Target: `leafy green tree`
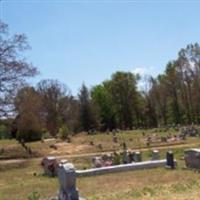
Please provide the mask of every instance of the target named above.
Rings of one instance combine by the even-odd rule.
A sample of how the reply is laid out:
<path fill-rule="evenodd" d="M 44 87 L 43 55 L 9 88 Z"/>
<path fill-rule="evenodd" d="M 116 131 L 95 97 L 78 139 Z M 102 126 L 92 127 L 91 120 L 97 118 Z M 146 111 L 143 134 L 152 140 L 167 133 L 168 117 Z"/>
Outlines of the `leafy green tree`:
<path fill-rule="evenodd" d="M 93 101 L 98 108 L 101 121 L 101 129 L 104 130 L 104 131 L 108 129 L 111 130 L 115 128 L 116 128 L 116 116 L 115 109 L 113 105 L 112 98 L 111 93 L 110 95 L 108 88 L 106 87 L 106 83 L 105 81 L 102 85 L 98 85 L 92 88 L 91 95 Z"/>
<path fill-rule="evenodd" d="M 130 72 L 117 72 L 112 75 L 110 82 L 107 82 L 106 84 L 110 93 L 112 97 L 112 101 L 114 105 L 117 115 L 118 124 L 121 129 L 125 129 L 127 128 L 132 129 L 134 120 L 137 125 L 138 117 L 138 112 L 137 108 L 138 104 L 137 97 L 138 99 L 137 82 L 139 77 Z"/>
<path fill-rule="evenodd" d="M 90 93 L 87 87 L 83 84 L 78 95 L 79 103 L 79 111 L 80 123 L 81 129 L 85 131 L 89 131 L 94 129 L 98 129 L 99 128 L 99 124 L 98 115 L 95 105 L 92 101 L 90 95 Z"/>
<path fill-rule="evenodd" d="M 146 98 L 155 108 L 156 112 L 156 117 L 159 124 L 184 124 L 199 123 L 200 109 L 199 103 L 200 99 L 200 45 L 197 43 L 188 45 L 186 48 L 179 50 L 178 57 L 175 61 L 171 61 L 167 64 L 165 72 L 154 79 L 151 79 L 151 87 Z"/>

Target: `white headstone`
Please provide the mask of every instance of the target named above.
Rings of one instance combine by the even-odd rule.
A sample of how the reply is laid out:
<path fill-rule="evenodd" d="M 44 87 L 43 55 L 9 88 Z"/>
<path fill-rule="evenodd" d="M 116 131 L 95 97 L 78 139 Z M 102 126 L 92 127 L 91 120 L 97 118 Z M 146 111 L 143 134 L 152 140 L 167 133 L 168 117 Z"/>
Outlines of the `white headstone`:
<path fill-rule="evenodd" d="M 57 198 L 60 200 L 80 200 L 78 191 L 76 187 L 76 174 L 75 169 L 73 165 L 74 164 L 68 163 L 64 163 L 66 164 L 59 164 L 58 171 L 58 177 L 60 185 L 59 197 Z"/>

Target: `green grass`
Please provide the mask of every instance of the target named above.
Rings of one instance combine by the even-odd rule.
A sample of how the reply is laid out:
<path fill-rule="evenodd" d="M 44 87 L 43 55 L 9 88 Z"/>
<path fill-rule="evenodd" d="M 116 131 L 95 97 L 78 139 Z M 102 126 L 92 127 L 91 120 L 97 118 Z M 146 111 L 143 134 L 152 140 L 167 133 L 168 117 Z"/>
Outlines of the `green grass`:
<path fill-rule="evenodd" d="M 113 143 L 113 137 L 111 133 L 109 134 L 101 133 L 94 135 L 81 134 L 77 135 L 72 138 L 72 142 L 68 145 L 67 143 L 62 146 L 58 146 L 63 142 L 59 140 L 51 141 L 47 141 L 43 143 L 39 141 L 26 144 L 32 149 L 33 153 L 33 157 L 41 157 L 49 154 L 54 155 L 62 155 L 64 151 L 66 155 L 67 154 L 74 154 L 89 153 L 107 151 L 122 150 L 122 143 L 125 142 L 128 148 L 133 149 L 147 148 L 146 142 L 145 138 L 149 135 L 156 135 L 160 137 L 163 136 L 178 134 L 179 133 L 172 129 L 166 132 L 162 131 L 160 132 L 156 129 L 152 129 L 148 130 L 143 130 L 125 131 L 117 133 L 118 143 Z M 3 148 L 4 152 L 0 154 L 0 158 L 26 158 L 27 154 L 18 142 L 14 140 L 0 140 L 0 149 Z M 150 144 L 150 147 L 169 146 L 167 145 L 185 144 L 200 143 L 200 138 L 189 138 L 186 140 L 167 143 L 157 142 Z M 50 148 L 50 144 L 54 144 L 58 145 L 57 151 Z M 97 146 L 100 144 L 102 145 L 102 150 Z M 91 140 L 95 145 L 90 145 Z M 142 135 L 143 131 L 145 134 L 145 136 Z"/>
<path fill-rule="evenodd" d="M 184 169 L 184 162 L 180 159 L 183 154 L 183 148 L 179 149 L 174 149 L 175 156 L 178 160 L 178 168 L 175 170 L 167 170 L 162 168 L 147 170 L 142 170 L 119 173 L 90 177 L 82 177 L 77 179 L 77 184 L 80 190 L 80 194 L 88 200 L 113 200 L 124 199 L 128 200 L 135 199 L 160 199 L 164 196 L 169 199 L 173 199 L 173 195 L 178 195 L 178 199 L 184 199 L 184 196 L 189 193 L 193 195 L 193 199 L 195 200 L 199 194 L 200 184 L 200 174 L 196 173 L 193 171 Z M 0 171 L 0 194 L 1 200 L 26 200 L 31 193 L 35 191 L 39 193 L 43 200 L 56 195 L 59 187 L 57 178 L 50 178 L 43 175 L 43 169 L 41 168 L 39 160 L 29 160 L 25 165 L 18 168 L 11 169 L 4 171 Z M 74 163 L 77 168 L 82 168 L 90 165 L 90 157 L 86 157 L 82 158 L 72 158 L 68 160 Z M 147 160 L 150 152 L 148 151 L 142 153 Z M 166 150 L 160 150 L 161 157 L 165 157 Z M 188 198 L 192 199 L 190 195 Z"/>
<path fill-rule="evenodd" d="M 143 170 L 112 174 L 103 175 L 101 176 L 78 178 L 77 183 L 81 195 L 85 197 L 88 200 L 120 200 L 143 199 L 162 199 L 163 195 L 167 199 L 174 199 L 171 197 L 179 195 L 177 199 L 182 199 L 190 193 L 189 199 L 198 199 L 198 197 L 200 186 L 200 180 L 199 182 L 200 175 L 192 171 L 186 170 L 179 168 L 173 171 L 160 168 L 159 169 Z M 56 195 L 59 188 L 57 178 L 49 178 L 41 175 L 43 171 L 37 165 L 36 163 L 30 163 L 30 166 L 26 168 L 11 170 L 5 174 L 0 173 L 1 177 L 4 176 L 7 180 L 1 180 L 0 183 L 1 187 L 0 194 L 2 200 L 26 200 L 29 195 L 34 191 L 37 191 L 40 195 L 42 200 Z M 33 173 L 37 171 L 38 175 L 34 177 Z"/>
<path fill-rule="evenodd" d="M 169 170 L 162 168 L 147 170 L 141 170 L 90 177 L 81 177 L 77 179 L 77 185 L 81 195 L 88 200 L 130 200 L 134 199 L 149 200 L 198 200 L 200 195 L 200 174 L 193 171 L 184 169 L 184 162 L 183 158 L 185 146 L 174 146 L 173 150 L 175 157 L 178 161 L 178 166 L 176 170 Z M 40 195 L 42 200 L 46 199 L 57 194 L 59 186 L 57 178 L 50 178 L 43 175 L 43 170 L 40 165 L 41 159 L 27 159 L 26 162 L 18 164 L 12 164 L 0 167 L 0 200 L 27 200 L 32 192 L 38 192 Z M 71 146 L 76 146 L 89 144 L 91 140 L 95 143 L 94 147 L 82 149 L 78 152 L 76 154 L 97 152 L 100 151 L 95 145 L 99 143 L 103 144 L 103 150 L 111 150 L 113 144 L 112 139 L 112 135 L 100 134 L 96 135 L 79 135 L 73 138 Z M 129 148 L 142 148 L 142 156 L 143 160 L 149 160 L 151 157 L 151 150 L 156 149 L 155 147 L 143 148 L 147 146 L 143 141 L 142 130 L 138 131 L 129 131 L 122 134 L 118 133 L 117 135 L 120 141 L 126 141 Z M 0 143 L 0 147 L 7 149 L 6 155 L 13 155 L 23 157 L 20 153 L 21 146 L 14 140 L 2 140 Z M 77 169 L 90 168 L 91 166 L 91 156 L 87 155 L 68 158 L 69 162 L 73 162 Z M 35 142 L 30 144 L 34 151 L 38 152 L 42 155 L 48 154 L 50 150 L 49 145 L 53 143 L 52 141 L 43 143 L 39 142 Z M 200 142 L 199 138 L 188 138 L 185 142 L 188 146 L 200 147 Z M 159 150 L 161 159 L 165 157 L 167 150 L 171 148 L 171 143 L 170 146 L 165 146 Z M 148 134 L 154 134 L 154 130 L 147 130 Z M 122 147 L 118 145 L 117 150 L 122 149 Z M 156 133 L 166 135 L 166 132 Z M 67 155 L 65 150 L 62 154 Z"/>

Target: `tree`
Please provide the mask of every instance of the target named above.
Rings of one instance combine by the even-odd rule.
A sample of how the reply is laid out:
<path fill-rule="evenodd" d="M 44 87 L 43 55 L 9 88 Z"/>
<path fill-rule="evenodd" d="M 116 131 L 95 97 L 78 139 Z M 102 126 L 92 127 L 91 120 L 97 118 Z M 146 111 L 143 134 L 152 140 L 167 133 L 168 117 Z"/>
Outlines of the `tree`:
<path fill-rule="evenodd" d="M 81 126 L 81 129 L 85 131 L 90 131 L 90 130 L 99 128 L 99 124 L 98 117 L 96 112 L 95 105 L 91 100 L 90 95 L 90 93 L 87 87 L 83 84 L 78 95 L 79 103 L 79 109 L 80 113 L 79 114 Z"/>
<path fill-rule="evenodd" d="M 36 140 L 40 140 L 42 135 L 43 120 L 42 116 L 41 111 L 42 102 L 40 96 L 37 92 L 33 87 L 25 87 L 20 90 L 19 90 L 15 99 L 15 106 L 17 114 L 16 122 L 17 130 L 16 128 L 17 133 L 16 136 L 17 140 L 27 142 Z"/>
<path fill-rule="evenodd" d="M 108 90 L 107 86 L 106 88 L 106 83 L 104 82 L 103 84 L 93 87 L 91 93 L 92 100 L 94 103 L 98 108 L 101 121 L 101 129 L 105 131 L 106 130 L 108 129 L 111 130 L 115 128 L 116 128 L 116 115 L 115 110 L 113 106 L 112 97 Z"/>
<path fill-rule="evenodd" d="M 176 62 L 177 68 L 177 73 L 179 77 L 181 84 L 181 86 L 182 102 L 186 110 L 187 121 L 190 123 L 193 122 L 199 123 L 200 121 L 200 108 L 199 104 L 200 98 L 200 45 L 197 43 L 193 44 L 189 44 L 186 48 L 180 50 L 178 56 L 178 58 Z"/>
<path fill-rule="evenodd" d="M 64 97 L 62 97 L 59 101 L 58 112 L 59 114 L 60 122 L 63 126 L 63 124 L 67 124 L 68 127 L 71 132 L 77 132 L 79 128 L 79 122 L 78 118 L 79 114 L 79 106 L 77 98 L 76 100 L 72 95 L 68 95 Z"/>
<path fill-rule="evenodd" d="M 16 34 L 10 37 L 9 38 L 8 29 L 8 25 L 7 25 L 1 21 L 0 22 L 0 116 L 6 116 L 10 114 L 13 110 L 13 101 L 17 91 L 25 82 L 25 79 L 31 77 L 35 76 L 38 72 L 36 68 L 31 64 L 27 62 L 23 56 L 22 57 L 21 53 L 30 48 L 27 42 L 27 37 L 23 34 Z"/>
<path fill-rule="evenodd" d="M 138 93 L 136 85 L 139 77 L 129 72 L 117 72 L 112 75 L 110 82 L 107 82 L 106 84 L 111 95 L 114 106 L 117 113 L 117 118 L 119 126 L 119 128 L 124 129 L 128 128 L 132 130 L 132 128 L 135 116 L 135 124 L 137 125 L 139 124 L 139 120 L 138 99 Z"/>
<path fill-rule="evenodd" d="M 56 135 L 58 132 L 59 127 L 60 123 L 59 102 L 60 104 L 61 99 L 65 97 L 67 92 L 67 89 L 65 85 L 56 80 L 52 80 L 48 79 L 49 80 L 43 80 L 39 82 L 37 86 L 37 90 L 39 93 L 42 99 L 42 108 L 43 114 L 45 117 L 46 125 L 47 129 L 52 136 L 56 136 Z"/>
<path fill-rule="evenodd" d="M 179 50 L 178 57 L 175 61 L 171 61 L 167 64 L 165 72 L 150 81 L 152 85 L 146 97 L 151 101 L 155 108 L 157 120 L 159 124 L 183 124 L 200 123 L 200 107 L 198 102 L 200 101 L 200 45 L 197 43 L 188 45 L 186 48 Z"/>

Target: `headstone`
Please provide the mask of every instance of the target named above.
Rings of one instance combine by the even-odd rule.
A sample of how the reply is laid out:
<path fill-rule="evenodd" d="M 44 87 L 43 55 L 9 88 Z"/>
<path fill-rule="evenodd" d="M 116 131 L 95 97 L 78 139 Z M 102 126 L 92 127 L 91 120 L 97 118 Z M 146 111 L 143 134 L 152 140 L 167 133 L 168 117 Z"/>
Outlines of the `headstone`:
<path fill-rule="evenodd" d="M 172 151 L 168 151 L 166 155 L 166 159 L 167 163 L 166 161 L 166 167 L 169 168 L 174 169 L 175 168 L 174 155 Z"/>
<path fill-rule="evenodd" d="M 58 167 L 58 177 L 60 185 L 59 195 L 58 196 L 58 200 L 80 200 L 78 191 L 76 187 L 76 173 L 73 164 L 69 163 L 65 163 L 67 164 L 60 164 Z"/>
<path fill-rule="evenodd" d="M 184 152 L 185 156 L 183 157 L 185 157 L 185 161 L 186 167 L 190 168 L 199 169 L 200 169 L 200 149 L 188 149 L 190 150 L 185 150 Z"/>
<path fill-rule="evenodd" d="M 94 157 L 92 158 L 93 166 L 96 168 L 102 167 L 103 163 L 103 161 L 101 157 Z"/>
<path fill-rule="evenodd" d="M 127 150 L 123 151 L 122 156 L 122 160 L 123 164 L 125 164 L 129 163 L 129 159 L 127 151 L 125 151 Z"/>
<path fill-rule="evenodd" d="M 69 162 L 68 161 L 67 159 L 62 159 L 61 161 L 60 159 L 60 164 L 64 164 Z"/>
<path fill-rule="evenodd" d="M 57 171 L 58 163 L 55 157 L 50 157 L 51 156 L 47 157 L 44 157 L 41 163 L 41 165 L 42 165 L 44 169 L 44 173 L 49 176 L 52 177 L 57 175 Z"/>
<path fill-rule="evenodd" d="M 128 152 L 129 161 L 130 163 L 134 161 L 134 157 L 132 156 L 135 155 L 131 152 Z"/>
<path fill-rule="evenodd" d="M 122 144 L 124 152 L 127 148 L 126 142 L 123 142 Z"/>
<path fill-rule="evenodd" d="M 153 150 L 152 153 L 152 160 L 159 160 L 160 159 L 159 152 L 158 150 Z"/>
<path fill-rule="evenodd" d="M 113 141 L 114 143 L 118 143 L 118 139 L 117 136 L 113 136 Z"/>
<path fill-rule="evenodd" d="M 134 154 L 134 161 L 137 162 L 141 162 L 142 161 L 142 157 L 140 152 L 138 151 L 137 150 Z"/>

